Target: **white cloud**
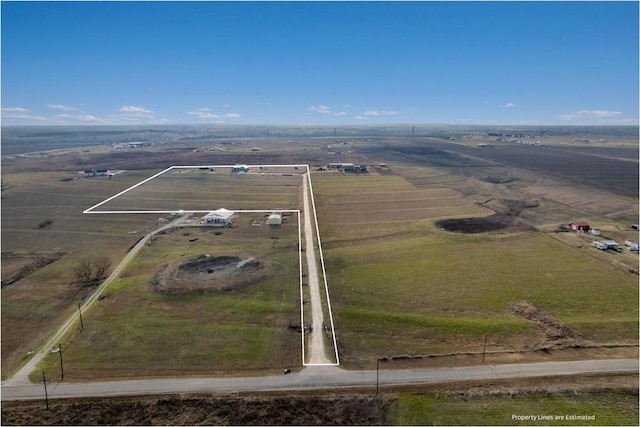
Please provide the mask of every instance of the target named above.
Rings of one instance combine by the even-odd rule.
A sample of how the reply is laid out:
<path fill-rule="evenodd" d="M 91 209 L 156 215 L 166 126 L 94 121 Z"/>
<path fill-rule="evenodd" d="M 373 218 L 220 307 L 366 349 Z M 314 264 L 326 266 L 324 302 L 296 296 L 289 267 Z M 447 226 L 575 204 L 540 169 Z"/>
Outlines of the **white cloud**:
<path fill-rule="evenodd" d="M 47 104 L 48 109 L 49 108 L 58 110 L 63 111 L 79 111 L 79 109 L 74 107 L 62 105 L 63 104 Z"/>
<path fill-rule="evenodd" d="M 561 115 L 560 114 L 559 119 L 563 121 L 588 120 L 596 120 L 609 119 L 617 117 L 622 115 L 622 112 L 603 110 L 581 110 Z"/>
<path fill-rule="evenodd" d="M 364 115 L 369 116 L 375 116 L 384 115 L 388 116 L 393 115 L 398 115 L 399 113 L 394 111 L 376 110 L 368 110 L 363 113 Z"/>
<path fill-rule="evenodd" d="M 153 118 L 154 114 L 154 112 L 150 110 L 144 108 L 133 106 L 124 106 L 119 109 L 119 112 L 125 114 L 129 115 L 133 115 L 143 117 L 148 117 Z"/>
<path fill-rule="evenodd" d="M 310 111 L 314 111 L 321 114 L 327 114 L 335 116 L 345 116 L 348 114 L 345 112 L 336 112 L 332 111 L 331 107 L 324 105 L 313 105 L 315 106 L 311 106 L 307 109 Z"/>
<path fill-rule="evenodd" d="M 517 107 L 517 105 L 513 103 L 510 102 L 502 105 L 501 106 L 501 107 L 508 108 L 512 108 Z"/>
<path fill-rule="evenodd" d="M 157 119 L 154 111 L 140 107 L 128 105 L 118 108 L 119 114 L 113 114 L 109 115 L 102 121 L 109 124 L 136 123 L 156 123 L 161 119 Z M 91 115 L 85 115 L 86 122 L 90 120 Z"/>
<path fill-rule="evenodd" d="M 29 111 L 28 109 L 17 107 L 6 107 L 8 108 L 3 108 L 1 109 L 2 113 L 28 113 Z"/>
<path fill-rule="evenodd" d="M 331 108 L 325 105 L 319 105 L 315 106 L 310 106 L 308 109 L 311 111 L 315 111 L 322 114 L 330 114 L 332 113 Z"/>
<path fill-rule="evenodd" d="M 192 111 L 187 113 L 187 114 L 196 116 L 201 119 L 219 119 L 222 118 L 218 115 L 214 113 L 209 113 L 201 111 Z"/>
<path fill-rule="evenodd" d="M 222 120 L 222 118 L 236 119 L 241 117 L 241 115 L 237 113 L 229 112 L 231 113 L 226 113 L 221 115 L 214 112 L 208 107 L 202 107 L 204 108 L 199 108 L 193 111 L 186 112 L 187 114 L 195 116 L 200 119 L 215 120 Z M 224 123 L 224 121 L 221 121 L 217 123 Z"/>
<path fill-rule="evenodd" d="M 67 121 L 90 122 L 103 122 L 103 120 L 89 114 L 58 114 L 53 117 L 57 120 Z"/>
<path fill-rule="evenodd" d="M 18 107 L 6 107 L 1 109 L 2 114 L 1 115 L 2 120 L 10 121 L 17 121 L 23 123 L 26 121 L 33 121 L 40 122 L 49 120 L 48 118 L 41 116 L 30 114 L 30 110 L 24 108 Z"/>
<path fill-rule="evenodd" d="M 359 116 L 355 116 L 356 119 L 361 120 L 367 120 L 368 118 L 363 116 L 357 115 Z"/>

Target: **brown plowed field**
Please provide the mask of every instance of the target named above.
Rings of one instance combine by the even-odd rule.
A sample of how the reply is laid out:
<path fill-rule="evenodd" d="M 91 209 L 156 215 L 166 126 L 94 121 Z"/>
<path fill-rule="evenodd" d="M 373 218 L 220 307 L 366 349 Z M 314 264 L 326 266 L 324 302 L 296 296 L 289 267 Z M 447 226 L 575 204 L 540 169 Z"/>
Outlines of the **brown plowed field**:
<path fill-rule="evenodd" d="M 608 152 L 606 147 L 582 147 L 571 150 L 553 147 L 538 147 L 518 145 L 503 145 L 492 148 L 480 149 L 459 144 L 447 143 L 425 138 L 420 141 L 420 146 L 414 143 L 410 145 L 389 144 L 379 147 L 371 147 L 366 151 L 384 153 L 385 157 L 395 156 L 400 160 L 425 166 L 438 166 L 454 168 L 473 168 L 490 166 L 492 164 L 483 161 L 494 162 L 519 168 L 523 168 L 585 184 L 623 196 L 638 198 L 638 150 L 611 147 L 609 156 L 604 156 Z M 625 156 L 627 158 L 613 158 Z"/>

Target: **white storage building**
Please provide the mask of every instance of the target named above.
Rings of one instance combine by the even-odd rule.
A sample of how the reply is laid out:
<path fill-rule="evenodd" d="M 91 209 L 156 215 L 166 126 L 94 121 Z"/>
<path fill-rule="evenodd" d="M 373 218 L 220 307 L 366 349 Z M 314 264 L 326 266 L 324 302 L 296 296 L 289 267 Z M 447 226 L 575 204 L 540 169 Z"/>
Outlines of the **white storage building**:
<path fill-rule="evenodd" d="M 268 217 L 267 221 L 267 225 L 281 225 L 282 223 L 282 212 L 280 211 L 275 211 Z"/>
<path fill-rule="evenodd" d="M 209 213 L 202 218 L 203 224 L 213 226 L 220 227 L 224 227 L 231 226 L 233 222 L 235 216 L 234 212 L 223 208 L 214 211 Z"/>

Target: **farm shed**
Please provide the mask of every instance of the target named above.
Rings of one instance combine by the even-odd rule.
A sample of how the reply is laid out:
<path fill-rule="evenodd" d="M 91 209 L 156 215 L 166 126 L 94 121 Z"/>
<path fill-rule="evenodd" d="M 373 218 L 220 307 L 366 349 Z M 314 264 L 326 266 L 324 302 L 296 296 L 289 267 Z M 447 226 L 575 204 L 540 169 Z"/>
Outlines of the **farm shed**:
<path fill-rule="evenodd" d="M 583 221 L 577 221 L 569 223 L 569 227 L 573 230 L 576 231 L 581 231 L 588 232 L 590 228 L 589 224 Z"/>
<path fill-rule="evenodd" d="M 267 225 L 281 225 L 282 223 L 282 213 L 278 211 L 274 212 L 270 215 L 269 216 L 267 220 Z"/>
<path fill-rule="evenodd" d="M 367 172 L 367 166 L 365 165 L 354 165 L 352 166 L 348 166 L 344 168 L 344 171 L 347 172 L 359 173 L 363 173 Z"/>
<path fill-rule="evenodd" d="M 356 166 L 352 163 L 329 163 L 328 168 L 329 169 L 337 169 L 339 170 L 344 169 L 348 167 L 352 167 Z"/>
<path fill-rule="evenodd" d="M 219 227 L 223 227 L 230 226 L 233 222 L 235 216 L 234 212 L 221 208 L 206 215 L 202 218 L 203 224 L 207 225 Z"/>

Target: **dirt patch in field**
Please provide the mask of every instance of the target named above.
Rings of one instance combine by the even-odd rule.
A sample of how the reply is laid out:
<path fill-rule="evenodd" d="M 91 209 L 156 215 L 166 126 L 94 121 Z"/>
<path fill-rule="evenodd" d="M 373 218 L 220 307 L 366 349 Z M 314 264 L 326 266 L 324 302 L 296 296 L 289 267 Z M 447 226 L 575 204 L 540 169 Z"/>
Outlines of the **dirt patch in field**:
<path fill-rule="evenodd" d="M 530 225 L 526 224 L 517 218 L 509 215 L 495 214 L 484 217 L 460 218 L 442 220 L 435 223 L 436 226 L 446 231 L 473 234 L 477 233 L 496 232 L 530 231 L 534 229 Z"/>
<path fill-rule="evenodd" d="M 390 424 L 389 411 L 393 398 L 388 396 L 377 398 L 372 395 L 357 394 L 341 395 L 329 394 L 322 396 L 293 395 L 262 396 L 257 395 L 233 396 L 183 396 L 173 395 L 160 397 L 89 398 L 56 400 L 49 403 L 50 409 L 46 410 L 43 402 L 2 402 L 2 425 L 9 425 L 386 425 Z"/>
<path fill-rule="evenodd" d="M 545 340 L 544 347 L 549 348 L 564 348 L 582 345 L 586 343 L 578 334 L 566 325 L 556 318 L 547 313 L 542 309 L 527 302 L 516 302 L 511 307 L 512 313 L 524 319 L 534 323 L 541 329 Z"/>
<path fill-rule="evenodd" d="M 239 289 L 265 279 L 264 266 L 261 262 L 251 257 L 243 258 L 236 256 L 217 256 L 201 255 L 193 259 L 176 264 L 166 264 L 161 266 L 151 282 L 152 288 L 158 293 L 177 295 L 218 291 L 231 291 Z"/>

